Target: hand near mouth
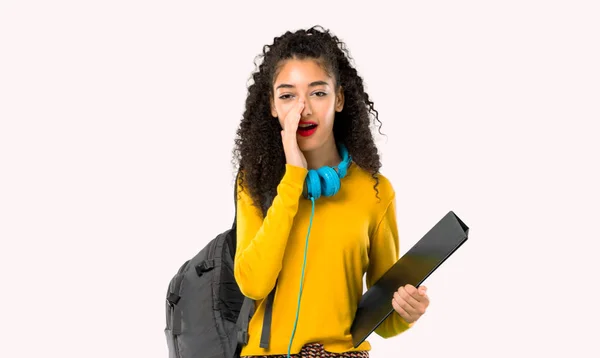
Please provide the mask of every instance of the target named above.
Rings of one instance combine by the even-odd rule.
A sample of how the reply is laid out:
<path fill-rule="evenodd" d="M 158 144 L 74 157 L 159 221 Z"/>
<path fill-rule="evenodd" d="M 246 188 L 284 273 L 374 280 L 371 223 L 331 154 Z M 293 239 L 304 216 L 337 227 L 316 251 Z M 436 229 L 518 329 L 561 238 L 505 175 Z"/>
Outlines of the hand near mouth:
<path fill-rule="evenodd" d="M 281 133 L 282 137 L 282 141 L 287 163 L 298 167 L 307 168 L 307 162 L 303 154 L 299 148 L 297 138 L 297 132 L 299 123 L 304 105 L 304 101 L 299 101 L 294 108 L 288 112 L 283 122 L 284 127 Z"/>

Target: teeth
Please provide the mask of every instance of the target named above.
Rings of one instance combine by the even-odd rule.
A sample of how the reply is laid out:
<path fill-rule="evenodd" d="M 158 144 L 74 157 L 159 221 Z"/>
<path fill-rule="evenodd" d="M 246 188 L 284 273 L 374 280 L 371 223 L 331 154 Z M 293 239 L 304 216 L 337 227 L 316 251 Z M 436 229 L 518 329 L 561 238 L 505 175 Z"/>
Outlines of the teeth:
<path fill-rule="evenodd" d="M 299 127 L 301 128 L 305 128 L 315 126 L 314 124 L 300 124 Z"/>

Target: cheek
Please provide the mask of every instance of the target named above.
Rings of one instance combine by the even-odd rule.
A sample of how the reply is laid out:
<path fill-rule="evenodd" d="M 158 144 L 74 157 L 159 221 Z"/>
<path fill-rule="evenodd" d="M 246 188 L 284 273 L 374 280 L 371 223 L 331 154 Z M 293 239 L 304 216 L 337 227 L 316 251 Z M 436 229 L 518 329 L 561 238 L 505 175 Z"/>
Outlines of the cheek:
<path fill-rule="evenodd" d="M 328 126 L 332 126 L 333 124 L 333 120 L 335 116 L 335 108 L 333 107 L 333 103 L 324 101 L 324 103 L 320 104 L 319 105 L 319 116 L 321 120 L 323 125 L 324 124 Z"/>

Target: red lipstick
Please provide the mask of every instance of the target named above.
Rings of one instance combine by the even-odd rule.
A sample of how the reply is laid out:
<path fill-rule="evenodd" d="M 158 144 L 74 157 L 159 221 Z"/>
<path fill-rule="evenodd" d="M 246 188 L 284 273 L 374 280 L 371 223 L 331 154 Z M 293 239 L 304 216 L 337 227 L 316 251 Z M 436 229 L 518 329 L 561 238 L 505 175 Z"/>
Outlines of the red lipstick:
<path fill-rule="evenodd" d="M 317 125 L 315 122 L 305 121 L 300 121 L 298 127 L 297 133 L 301 136 L 306 137 L 308 137 L 315 133 L 316 129 L 317 129 Z"/>

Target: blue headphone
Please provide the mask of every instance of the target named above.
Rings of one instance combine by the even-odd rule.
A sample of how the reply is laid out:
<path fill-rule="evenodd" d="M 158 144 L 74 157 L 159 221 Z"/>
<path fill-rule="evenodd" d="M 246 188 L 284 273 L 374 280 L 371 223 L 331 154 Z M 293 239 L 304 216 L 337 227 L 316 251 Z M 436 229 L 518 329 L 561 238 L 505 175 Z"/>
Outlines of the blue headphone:
<path fill-rule="evenodd" d="M 322 196 L 322 195 L 328 197 L 335 195 L 340 189 L 341 185 L 341 179 L 345 177 L 346 175 L 352 159 L 348 152 L 347 148 L 344 145 L 340 144 L 338 145 L 342 161 L 334 168 L 327 166 L 322 167 L 316 170 L 313 169 L 309 170 L 305 181 L 306 185 L 306 197 L 317 199 Z"/>

